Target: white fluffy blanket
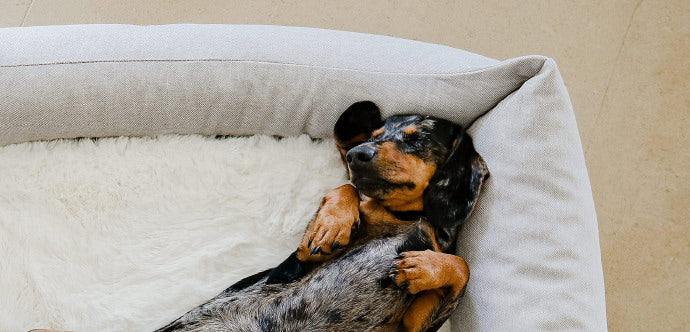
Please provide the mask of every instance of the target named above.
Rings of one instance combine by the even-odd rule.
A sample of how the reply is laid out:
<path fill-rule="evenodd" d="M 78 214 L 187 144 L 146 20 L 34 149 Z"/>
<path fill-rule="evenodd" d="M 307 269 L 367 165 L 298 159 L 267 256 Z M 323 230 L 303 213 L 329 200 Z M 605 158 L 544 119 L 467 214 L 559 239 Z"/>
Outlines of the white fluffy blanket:
<path fill-rule="evenodd" d="M 116 138 L 74 141 L 67 140 L 11 145 L 0 149 L 0 331 L 24 331 L 34 328 L 70 329 L 77 331 L 145 331 L 157 328 L 218 293 L 238 279 L 275 265 L 295 248 L 308 221 L 317 208 L 321 198 L 328 190 L 346 182 L 345 173 L 332 141 L 313 142 L 306 136 L 278 140 L 264 136 L 220 140 L 198 136 L 163 136 L 156 138 Z"/>

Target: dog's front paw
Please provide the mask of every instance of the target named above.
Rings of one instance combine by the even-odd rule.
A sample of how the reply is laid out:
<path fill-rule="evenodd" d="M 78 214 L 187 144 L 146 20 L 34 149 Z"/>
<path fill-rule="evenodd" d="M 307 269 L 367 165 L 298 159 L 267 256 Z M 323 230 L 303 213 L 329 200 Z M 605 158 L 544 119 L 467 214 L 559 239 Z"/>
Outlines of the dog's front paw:
<path fill-rule="evenodd" d="M 412 294 L 425 290 L 440 288 L 442 275 L 441 268 L 428 259 L 432 251 L 409 251 L 399 254 L 395 259 L 389 271 L 389 275 L 398 286 L 406 290 Z"/>
<path fill-rule="evenodd" d="M 333 254 L 338 252 L 343 248 L 350 243 L 351 235 L 353 231 L 359 224 L 359 197 L 354 188 L 350 185 L 345 185 L 331 191 L 325 198 L 315 218 L 309 226 L 303 237 L 297 251 L 297 256 L 300 261 L 307 262 L 317 262 L 326 260 Z"/>
<path fill-rule="evenodd" d="M 297 256 L 300 261 L 309 262 L 316 262 L 326 260 L 332 255 L 342 250 L 350 241 L 352 230 L 356 227 L 358 220 L 351 218 L 343 219 L 341 217 L 328 214 L 324 215 L 320 214 L 305 235 L 297 251 Z"/>
<path fill-rule="evenodd" d="M 412 294 L 416 294 L 422 291 L 443 288 L 450 288 L 455 294 L 459 294 L 464 288 L 469 278 L 469 269 L 465 261 L 460 257 L 448 254 L 427 250 L 425 251 L 409 251 L 399 254 L 395 259 L 389 270 L 389 277 L 400 287 L 406 290 Z"/>

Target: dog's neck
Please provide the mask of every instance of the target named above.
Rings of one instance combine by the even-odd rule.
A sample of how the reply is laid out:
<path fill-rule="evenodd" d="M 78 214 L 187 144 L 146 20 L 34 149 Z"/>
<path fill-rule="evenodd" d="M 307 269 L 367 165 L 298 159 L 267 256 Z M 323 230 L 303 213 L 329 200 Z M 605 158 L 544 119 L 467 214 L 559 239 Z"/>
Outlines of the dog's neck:
<path fill-rule="evenodd" d="M 418 221 L 424 215 L 423 211 L 390 211 L 393 216 L 398 219 L 404 221 Z"/>
<path fill-rule="evenodd" d="M 389 211 L 393 212 L 394 211 L 398 212 L 415 211 L 423 211 L 423 199 L 420 197 L 419 199 L 409 200 L 396 200 L 382 201 L 381 204 L 386 207 Z"/>
<path fill-rule="evenodd" d="M 392 197 L 385 199 L 377 199 L 379 203 L 389 211 L 420 211 L 424 210 L 424 201 L 422 197 L 417 198 L 399 197 Z"/>

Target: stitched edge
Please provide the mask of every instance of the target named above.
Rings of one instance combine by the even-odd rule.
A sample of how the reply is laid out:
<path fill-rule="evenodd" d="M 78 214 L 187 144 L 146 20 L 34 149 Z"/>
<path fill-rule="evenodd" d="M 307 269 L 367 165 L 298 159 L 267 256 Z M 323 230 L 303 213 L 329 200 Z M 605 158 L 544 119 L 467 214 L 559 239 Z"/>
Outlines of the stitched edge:
<path fill-rule="evenodd" d="M 451 76 L 471 74 L 501 66 L 506 64 L 506 61 L 500 61 L 491 65 L 475 68 L 465 71 L 446 73 L 414 73 L 396 72 L 374 71 L 361 69 L 347 68 L 305 64 L 282 62 L 252 60 L 232 59 L 218 59 L 208 58 L 206 59 L 139 59 L 117 60 L 100 60 L 52 62 L 41 63 L 6 65 L 0 65 L 0 68 L 11 68 L 32 67 L 62 65 L 94 64 L 103 63 L 162 63 L 169 62 L 173 63 L 180 62 L 222 62 L 251 63 L 275 65 L 280 65 L 313 68 L 377 74 L 416 76 Z M 532 58 L 541 58 L 541 56 L 527 56 L 516 58 L 511 60 L 521 59 L 520 60 Z"/>

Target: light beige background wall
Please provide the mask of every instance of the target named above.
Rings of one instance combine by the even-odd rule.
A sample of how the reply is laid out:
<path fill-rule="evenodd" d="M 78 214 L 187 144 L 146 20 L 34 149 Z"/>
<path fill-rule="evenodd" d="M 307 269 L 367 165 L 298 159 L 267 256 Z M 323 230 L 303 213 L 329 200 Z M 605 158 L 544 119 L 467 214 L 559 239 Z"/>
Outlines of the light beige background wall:
<path fill-rule="evenodd" d="M 531 54 L 542 54 L 554 58 L 558 63 L 572 98 L 588 164 L 599 218 L 606 285 L 609 327 L 611 331 L 690 331 L 690 153 L 689 121 L 690 109 L 690 0 L 660 1 L 539 1 L 521 0 L 455 1 L 260 1 L 60 0 L 0 0 L 0 26 L 19 26 L 94 23 L 162 24 L 173 23 L 208 23 L 269 24 L 317 27 L 387 35 L 449 45 L 499 59 Z"/>

